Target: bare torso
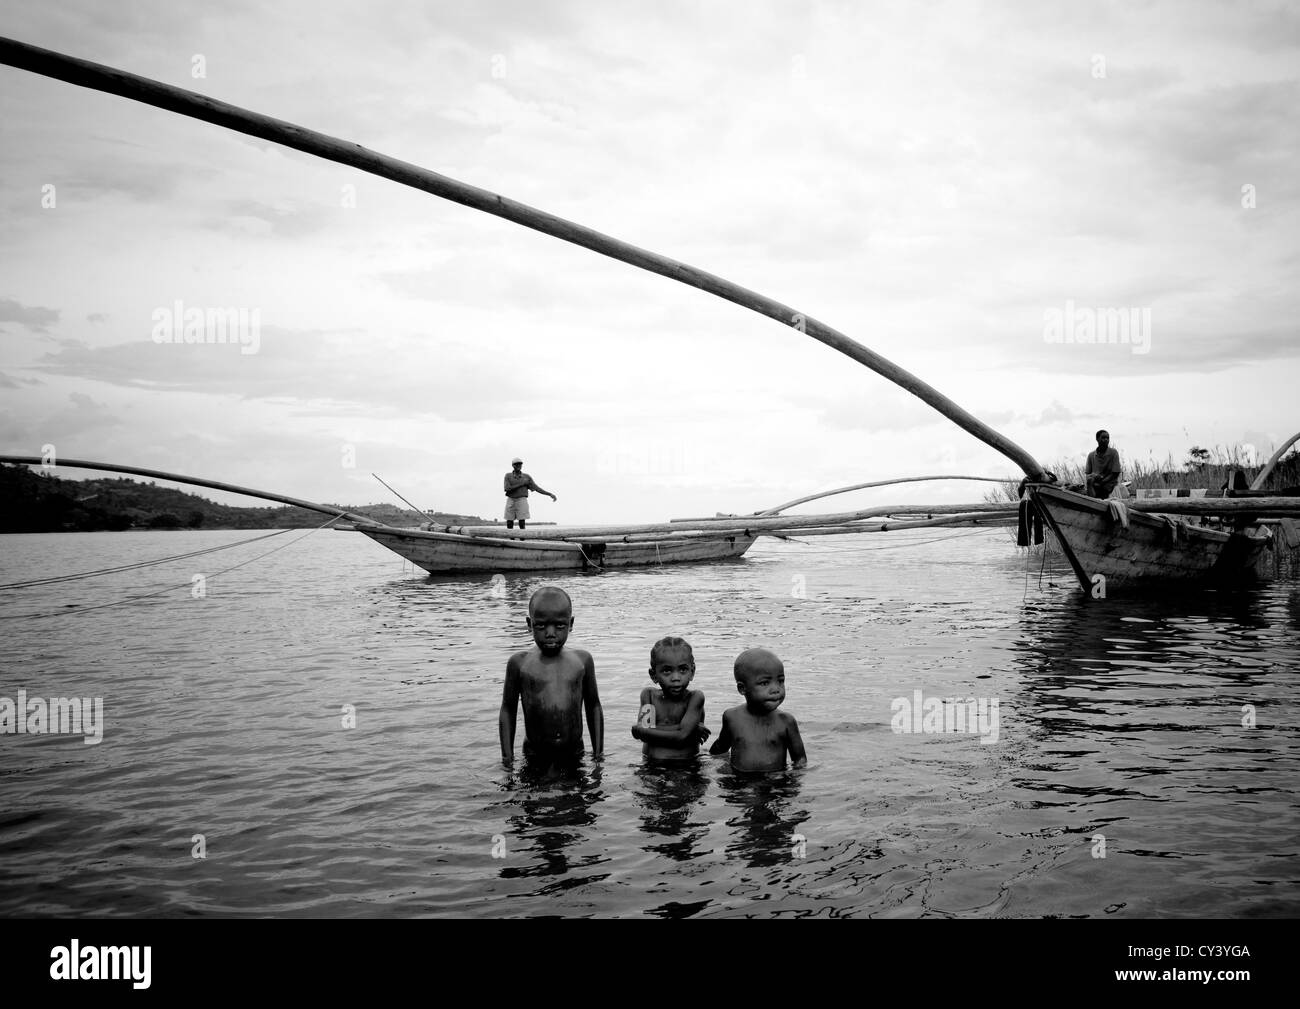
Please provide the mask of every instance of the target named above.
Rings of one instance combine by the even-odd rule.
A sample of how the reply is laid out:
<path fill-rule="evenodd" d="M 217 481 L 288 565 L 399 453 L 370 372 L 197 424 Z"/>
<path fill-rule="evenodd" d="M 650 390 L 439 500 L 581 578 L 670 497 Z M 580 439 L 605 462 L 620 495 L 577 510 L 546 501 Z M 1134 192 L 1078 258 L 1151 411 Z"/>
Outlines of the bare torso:
<path fill-rule="evenodd" d="M 519 695 L 524 714 L 525 743 L 540 751 L 575 752 L 583 747 L 583 686 L 587 668 L 591 662 L 590 654 L 580 649 L 564 649 L 553 657 L 547 657 L 535 648 L 512 656 L 511 663 L 517 665 L 519 676 Z"/>
<path fill-rule="evenodd" d="M 728 710 L 723 717 L 731 732 L 731 765 L 738 771 L 769 771 L 785 769 L 789 738 L 789 727 L 793 717 L 779 710 L 757 715 L 743 705 Z"/>

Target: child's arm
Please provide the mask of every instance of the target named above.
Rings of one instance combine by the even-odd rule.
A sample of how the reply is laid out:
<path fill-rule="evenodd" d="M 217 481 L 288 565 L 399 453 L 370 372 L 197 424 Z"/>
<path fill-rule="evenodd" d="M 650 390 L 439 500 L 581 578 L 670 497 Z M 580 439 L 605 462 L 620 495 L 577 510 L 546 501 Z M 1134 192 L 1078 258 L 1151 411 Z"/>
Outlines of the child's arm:
<path fill-rule="evenodd" d="M 655 708 L 653 702 L 651 688 L 643 688 L 640 695 L 637 720 L 632 729 L 633 738 L 639 738 L 637 731 L 638 727 L 642 726 L 647 717 L 652 723 L 655 719 Z"/>
<path fill-rule="evenodd" d="M 806 763 L 806 754 L 803 742 L 795 718 L 790 715 L 786 715 L 786 723 L 785 744 L 793 767 L 803 767 Z"/>
<path fill-rule="evenodd" d="M 673 729 L 648 728 L 639 726 L 634 727 L 633 732 L 634 737 L 652 744 L 664 746 L 687 747 L 698 744 L 697 736 L 703 719 L 704 707 L 704 697 L 701 691 L 693 691 L 689 698 L 687 710 L 678 726 Z"/>
<path fill-rule="evenodd" d="M 722 717 L 722 725 L 718 737 L 709 749 L 710 755 L 717 755 L 725 753 L 730 750 L 734 739 L 730 721 L 730 711 L 725 711 Z"/>
<path fill-rule="evenodd" d="M 583 685 L 583 702 L 586 712 L 589 733 L 591 737 L 593 756 L 600 756 L 603 752 L 603 710 L 598 695 L 593 659 L 589 653 L 582 652 L 585 671 Z"/>
<path fill-rule="evenodd" d="M 499 734 L 503 764 L 510 766 L 513 762 L 513 749 L 516 724 L 518 702 L 520 690 L 518 654 L 508 661 L 503 692 L 503 697 L 499 715 Z"/>

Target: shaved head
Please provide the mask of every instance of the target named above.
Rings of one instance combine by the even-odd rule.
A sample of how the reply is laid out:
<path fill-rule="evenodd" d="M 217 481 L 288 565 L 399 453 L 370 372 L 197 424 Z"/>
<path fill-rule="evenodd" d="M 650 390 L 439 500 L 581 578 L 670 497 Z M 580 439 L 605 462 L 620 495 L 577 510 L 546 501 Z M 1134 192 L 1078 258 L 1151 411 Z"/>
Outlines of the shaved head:
<path fill-rule="evenodd" d="M 739 682 L 746 681 L 764 672 L 776 675 L 784 672 L 783 662 L 770 650 L 759 648 L 752 648 L 741 653 L 734 662 L 734 677 Z"/>
<path fill-rule="evenodd" d="M 572 613 L 572 602 L 567 592 L 556 586 L 545 586 L 535 591 L 529 600 L 529 617 L 534 616 L 537 606 L 544 605 L 558 606 L 562 604 L 567 612 Z"/>

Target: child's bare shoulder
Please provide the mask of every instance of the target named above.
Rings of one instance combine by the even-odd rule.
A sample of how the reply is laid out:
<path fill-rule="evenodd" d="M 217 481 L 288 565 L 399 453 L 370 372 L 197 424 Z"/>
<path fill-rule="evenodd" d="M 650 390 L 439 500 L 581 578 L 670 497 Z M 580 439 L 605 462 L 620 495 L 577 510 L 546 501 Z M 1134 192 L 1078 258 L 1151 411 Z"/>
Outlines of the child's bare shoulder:
<path fill-rule="evenodd" d="M 797 721 L 793 715 L 784 711 L 777 711 L 777 715 L 783 728 L 797 728 Z"/>

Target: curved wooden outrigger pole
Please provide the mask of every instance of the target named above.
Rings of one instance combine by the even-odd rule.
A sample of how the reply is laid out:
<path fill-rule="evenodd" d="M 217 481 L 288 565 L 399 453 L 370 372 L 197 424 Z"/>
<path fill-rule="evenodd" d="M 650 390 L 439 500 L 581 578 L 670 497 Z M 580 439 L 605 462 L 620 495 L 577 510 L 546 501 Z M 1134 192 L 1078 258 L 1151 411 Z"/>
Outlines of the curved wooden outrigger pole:
<path fill-rule="evenodd" d="M 73 459 L 58 458 L 54 466 L 58 467 L 116 472 L 193 485 L 272 501 L 346 519 L 355 523 L 370 525 L 382 525 L 371 518 L 331 506 L 265 491 L 194 477 L 120 464 Z M 44 457 L 39 456 L 0 454 L 0 463 L 42 466 L 50 465 Z"/>
<path fill-rule="evenodd" d="M 951 475 L 936 475 L 895 478 L 886 480 L 866 482 L 808 495 L 756 513 L 761 516 L 776 515 L 797 505 L 829 497 L 860 490 L 913 482 L 947 481 L 954 480 L 992 482 L 1005 484 L 1016 482 L 1005 478 Z M 1010 501 L 1008 507 L 1015 503 Z"/>
<path fill-rule="evenodd" d="M 1300 431 L 1290 438 L 1277 450 L 1260 471 L 1251 485 L 1251 490 L 1261 490 L 1277 464 L 1291 446 L 1300 440 Z"/>
<path fill-rule="evenodd" d="M 502 218 L 709 293 L 792 327 L 862 364 L 916 396 L 949 419 L 1014 462 L 1032 479 L 1042 479 L 1044 469 L 1028 452 L 907 371 L 827 325 L 788 306 L 709 273 L 618 240 L 578 224 L 403 161 L 372 152 L 364 147 L 166 84 L 0 36 L 0 63 L 91 89 L 114 94 L 334 161 Z"/>

